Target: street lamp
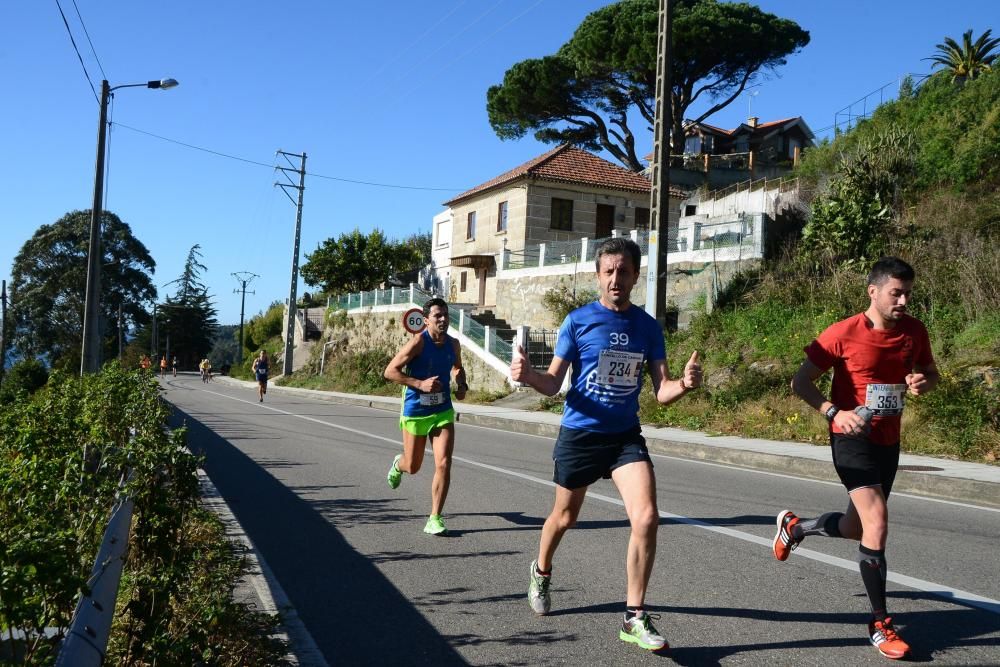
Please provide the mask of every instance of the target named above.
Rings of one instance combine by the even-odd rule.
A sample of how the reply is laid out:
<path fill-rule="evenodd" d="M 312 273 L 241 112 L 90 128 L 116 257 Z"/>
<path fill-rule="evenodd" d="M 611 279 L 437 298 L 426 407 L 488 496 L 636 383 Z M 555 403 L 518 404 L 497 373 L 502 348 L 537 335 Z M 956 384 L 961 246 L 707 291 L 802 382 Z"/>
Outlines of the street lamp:
<path fill-rule="evenodd" d="M 99 328 L 100 274 L 101 242 L 100 238 L 105 155 L 107 115 L 108 103 L 112 92 L 121 88 L 136 87 L 144 87 L 158 89 L 169 89 L 177 86 L 178 82 L 171 78 L 136 84 L 128 84 L 110 87 L 107 80 L 102 80 L 98 139 L 91 223 L 88 250 L 88 259 L 81 357 L 81 374 L 99 371 L 101 363 L 101 345 Z"/>

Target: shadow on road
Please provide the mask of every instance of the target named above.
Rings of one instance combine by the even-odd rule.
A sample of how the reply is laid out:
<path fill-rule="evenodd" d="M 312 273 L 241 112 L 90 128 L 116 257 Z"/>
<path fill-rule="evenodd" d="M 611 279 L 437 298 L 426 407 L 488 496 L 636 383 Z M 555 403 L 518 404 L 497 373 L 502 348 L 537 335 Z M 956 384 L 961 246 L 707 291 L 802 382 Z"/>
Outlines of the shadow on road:
<path fill-rule="evenodd" d="M 268 564 L 330 665 L 352 665 L 363 664 L 462 665 L 467 664 L 448 642 L 366 557 L 356 552 L 313 504 L 299 497 L 259 465 L 197 419 L 174 406 L 175 424 L 187 420 L 189 449 L 205 458 L 204 468 Z M 405 646 L 394 640 L 405 636 Z"/>
<path fill-rule="evenodd" d="M 698 616 L 711 616 L 757 620 L 778 623 L 809 623 L 818 625 L 814 633 L 804 632 L 797 639 L 786 641 L 761 641 L 756 643 L 713 646 L 672 646 L 669 656 L 679 665 L 719 666 L 724 659 L 740 655 L 752 661 L 755 652 L 788 649 L 818 649 L 868 645 L 865 628 L 869 618 L 868 613 L 846 612 L 837 613 L 819 612 L 788 612 L 765 609 L 714 607 L 685 607 L 665 605 L 646 605 L 650 613 L 663 614 L 664 620 L 657 625 L 670 639 L 672 623 L 697 623 Z M 1000 638 L 983 636 L 993 634 L 1000 628 L 1000 616 L 957 603 L 944 602 L 949 608 L 905 613 L 897 618 L 895 624 L 902 637 L 910 643 L 912 652 L 908 662 L 931 662 L 935 652 L 959 647 L 990 648 L 1000 646 Z M 573 608 L 554 609 L 549 616 L 617 613 L 621 612 L 621 601 L 616 601 Z M 857 638 L 824 636 L 823 625 L 849 625 L 857 628 Z M 889 592 L 889 598 L 926 600 L 936 605 L 942 604 L 941 598 L 916 591 Z"/>

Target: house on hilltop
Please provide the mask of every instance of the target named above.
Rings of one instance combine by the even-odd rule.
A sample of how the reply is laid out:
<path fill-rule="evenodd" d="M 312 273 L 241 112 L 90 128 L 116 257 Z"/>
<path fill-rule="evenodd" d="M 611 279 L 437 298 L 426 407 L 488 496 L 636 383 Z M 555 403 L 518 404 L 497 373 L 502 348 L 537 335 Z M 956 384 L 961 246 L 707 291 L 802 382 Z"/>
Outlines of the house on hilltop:
<path fill-rule="evenodd" d="M 435 232 L 435 249 L 450 244 L 450 301 L 481 305 L 496 304 L 496 283 L 497 257 L 505 250 L 514 256 L 542 243 L 577 241 L 584 238 L 604 238 L 619 233 L 649 229 L 651 184 L 647 177 L 614 164 L 586 151 L 564 144 L 495 177 L 445 202 L 451 215 L 441 217 L 441 229 L 451 228 L 451 239 L 447 242 Z M 670 221 L 676 221 L 685 192 L 671 188 Z"/>
<path fill-rule="evenodd" d="M 726 164 L 720 157 L 729 155 L 728 167 L 743 168 L 753 171 L 776 166 L 785 166 L 789 168 L 798 161 L 801 150 L 815 146 L 815 136 L 802 117 L 797 117 L 761 123 L 757 117 L 752 117 L 734 129 L 727 130 L 705 123 L 689 123 L 685 128 L 685 165 L 700 158 L 708 172 L 711 163 Z"/>

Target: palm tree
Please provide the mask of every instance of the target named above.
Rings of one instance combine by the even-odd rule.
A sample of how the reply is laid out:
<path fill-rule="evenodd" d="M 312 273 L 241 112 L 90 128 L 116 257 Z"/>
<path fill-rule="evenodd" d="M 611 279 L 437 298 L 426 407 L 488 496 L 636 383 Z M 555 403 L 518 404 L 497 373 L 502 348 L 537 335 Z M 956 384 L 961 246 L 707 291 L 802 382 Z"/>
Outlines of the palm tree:
<path fill-rule="evenodd" d="M 972 28 L 964 33 L 961 46 L 952 38 L 946 37 L 943 43 L 936 45 L 937 50 L 934 56 L 922 59 L 932 61 L 936 66 L 941 65 L 952 72 L 952 81 L 963 82 L 967 79 L 973 79 L 984 71 L 989 70 L 1000 54 L 991 53 L 1000 43 L 1000 38 L 990 38 L 992 29 L 987 29 L 974 43 L 972 40 Z"/>

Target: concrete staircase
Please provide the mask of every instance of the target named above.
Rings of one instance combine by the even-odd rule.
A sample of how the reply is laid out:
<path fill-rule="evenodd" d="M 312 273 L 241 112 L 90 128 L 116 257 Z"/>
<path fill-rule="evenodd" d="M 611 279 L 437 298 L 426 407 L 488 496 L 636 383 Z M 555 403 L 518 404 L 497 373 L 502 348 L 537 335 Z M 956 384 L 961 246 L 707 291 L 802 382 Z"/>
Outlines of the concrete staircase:
<path fill-rule="evenodd" d="M 304 329 L 304 336 L 305 340 L 310 341 L 318 340 L 321 338 L 324 326 L 324 317 L 326 309 L 322 307 L 316 307 L 312 308 L 302 308 L 299 312 L 303 313 Z"/>
<path fill-rule="evenodd" d="M 505 320 L 496 317 L 493 311 L 489 309 L 483 310 L 477 310 L 470 313 L 472 318 L 482 326 L 487 326 L 497 333 L 498 337 L 508 343 L 512 343 L 514 339 L 514 328 Z"/>

